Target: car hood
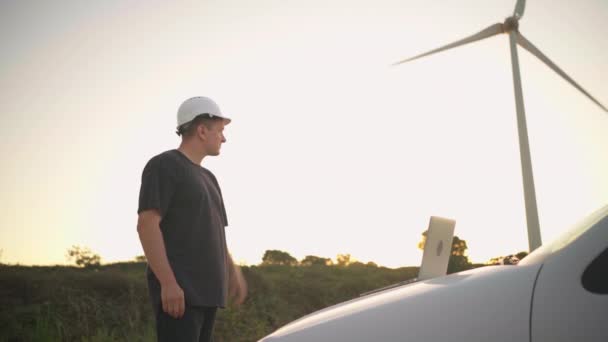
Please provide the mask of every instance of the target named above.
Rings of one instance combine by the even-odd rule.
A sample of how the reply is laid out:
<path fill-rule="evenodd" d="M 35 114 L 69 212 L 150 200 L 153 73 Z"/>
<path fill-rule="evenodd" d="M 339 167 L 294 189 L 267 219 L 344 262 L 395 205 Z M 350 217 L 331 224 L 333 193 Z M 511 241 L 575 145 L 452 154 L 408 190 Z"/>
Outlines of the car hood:
<path fill-rule="evenodd" d="M 521 266 L 489 266 L 393 288 L 345 302 L 313 313 L 286 325 L 260 341 L 265 342 L 287 341 L 292 342 L 315 341 L 433 341 L 528 341 L 531 301 L 535 279 L 540 269 L 540 264 Z"/>

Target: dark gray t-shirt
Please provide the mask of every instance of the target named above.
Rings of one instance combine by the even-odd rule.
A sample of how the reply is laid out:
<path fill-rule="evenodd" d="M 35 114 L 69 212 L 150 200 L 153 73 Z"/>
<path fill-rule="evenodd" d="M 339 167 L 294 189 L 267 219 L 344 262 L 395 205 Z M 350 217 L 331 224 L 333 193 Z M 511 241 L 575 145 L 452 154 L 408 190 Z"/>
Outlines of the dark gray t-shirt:
<path fill-rule="evenodd" d="M 228 255 L 225 236 L 225 227 L 228 223 L 220 188 L 215 176 L 207 169 L 194 163 L 178 150 L 169 150 L 154 157 L 148 162 L 143 171 L 139 200 L 138 213 L 150 209 L 158 209 L 162 218 L 160 224 L 168 259 L 177 281 L 184 292 L 186 305 L 226 307 L 228 280 L 227 259 Z M 148 266 L 147 272 L 148 284 L 152 300 L 156 304 L 160 304 L 160 283 Z"/>

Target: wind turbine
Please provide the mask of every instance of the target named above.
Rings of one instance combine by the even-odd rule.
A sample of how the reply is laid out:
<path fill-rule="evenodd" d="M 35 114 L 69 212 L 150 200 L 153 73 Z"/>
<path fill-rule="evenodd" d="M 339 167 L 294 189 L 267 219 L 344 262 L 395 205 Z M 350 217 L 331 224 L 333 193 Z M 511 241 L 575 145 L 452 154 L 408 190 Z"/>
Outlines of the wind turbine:
<path fill-rule="evenodd" d="M 529 145 L 522 90 L 517 49 L 517 44 L 538 58 L 572 85 L 607 112 L 608 111 L 600 102 L 595 99 L 547 57 L 518 31 L 519 20 L 523 17 L 525 6 L 525 0 L 518 0 L 512 16 L 505 19 L 504 23 L 496 23 L 473 35 L 431 51 L 397 62 L 393 66 L 404 63 L 463 45 L 504 33 L 509 35 L 515 98 L 518 127 L 520 154 L 522 171 L 525 203 L 529 247 L 530 252 L 542 245 L 538 216 Z"/>

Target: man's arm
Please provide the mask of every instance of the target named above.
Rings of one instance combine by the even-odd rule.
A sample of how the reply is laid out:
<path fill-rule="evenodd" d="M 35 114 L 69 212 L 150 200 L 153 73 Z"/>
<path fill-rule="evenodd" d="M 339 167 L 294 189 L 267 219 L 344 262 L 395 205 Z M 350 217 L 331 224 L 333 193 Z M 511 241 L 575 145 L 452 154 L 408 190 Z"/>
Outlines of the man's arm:
<path fill-rule="evenodd" d="M 175 318 L 181 318 L 185 310 L 185 303 L 183 291 L 177 282 L 174 274 L 168 260 L 164 243 L 160 227 L 161 216 L 157 210 L 148 210 L 140 212 L 138 219 L 137 229 L 142 246 L 148 263 L 161 285 L 161 298 L 163 311 Z"/>
<path fill-rule="evenodd" d="M 229 296 L 234 299 L 235 304 L 239 305 L 243 303 L 247 295 L 247 284 L 243 276 L 239 266 L 235 265 L 229 253 L 228 257 L 229 277 Z"/>

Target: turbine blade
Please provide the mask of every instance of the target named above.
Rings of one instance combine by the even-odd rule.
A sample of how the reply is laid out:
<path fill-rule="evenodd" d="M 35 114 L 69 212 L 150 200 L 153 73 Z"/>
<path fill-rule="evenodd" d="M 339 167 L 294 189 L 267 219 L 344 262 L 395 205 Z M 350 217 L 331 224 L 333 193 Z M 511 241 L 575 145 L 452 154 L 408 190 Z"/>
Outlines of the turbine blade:
<path fill-rule="evenodd" d="M 523 17 L 525 8 L 525 0 L 518 0 L 514 11 L 513 16 L 515 16 L 519 19 L 521 19 Z"/>
<path fill-rule="evenodd" d="M 546 56 L 537 48 L 520 33 L 517 36 L 517 43 L 522 47 L 527 50 L 543 62 L 561 76 L 595 103 L 599 106 L 606 112 L 608 111 L 599 101 L 594 98 L 584 89 L 579 85 Z"/>
<path fill-rule="evenodd" d="M 492 25 L 481 31 L 471 36 L 428 52 L 407 59 L 391 64 L 394 66 L 404 63 L 426 56 L 440 52 L 446 50 L 477 41 L 499 34 L 504 32 L 501 23 L 496 24 Z"/>

